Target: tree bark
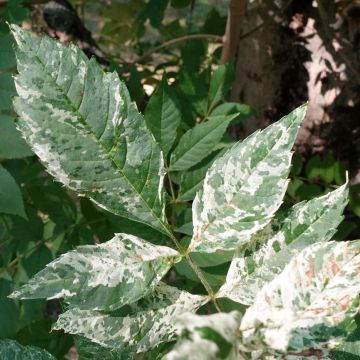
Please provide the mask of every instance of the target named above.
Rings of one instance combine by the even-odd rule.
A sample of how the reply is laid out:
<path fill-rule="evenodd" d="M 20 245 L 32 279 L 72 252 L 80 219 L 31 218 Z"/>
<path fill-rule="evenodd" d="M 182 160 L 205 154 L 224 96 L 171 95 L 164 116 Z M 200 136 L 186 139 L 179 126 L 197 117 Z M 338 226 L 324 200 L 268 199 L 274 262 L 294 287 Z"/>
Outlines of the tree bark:
<path fill-rule="evenodd" d="M 224 33 L 223 43 L 224 43 L 221 56 L 221 63 L 223 64 L 228 62 L 235 57 L 238 45 L 238 42 L 241 31 L 241 26 L 243 17 L 245 16 L 247 0 L 231 0 L 229 6 L 228 15 L 225 34 Z"/>

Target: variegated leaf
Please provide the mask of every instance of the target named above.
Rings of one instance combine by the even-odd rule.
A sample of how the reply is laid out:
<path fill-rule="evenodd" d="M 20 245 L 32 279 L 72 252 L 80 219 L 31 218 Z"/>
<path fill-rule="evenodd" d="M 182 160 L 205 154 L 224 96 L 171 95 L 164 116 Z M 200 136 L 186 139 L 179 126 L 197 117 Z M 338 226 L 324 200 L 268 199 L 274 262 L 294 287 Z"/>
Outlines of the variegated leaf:
<path fill-rule="evenodd" d="M 238 331 L 242 314 L 236 311 L 229 313 L 221 313 L 205 316 L 201 316 L 189 313 L 184 315 L 179 318 L 174 320 L 176 325 L 181 332 L 178 340 L 173 350 L 162 359 L 167 360 L 214 360 L 218 359 L 229 360 L 239 360 L 243 359 L 239 352 L 239 348 L 240 332 Z"/>
<path fill-rule="evenodd" d="M 82 246 L 61 256 L 49 264 L 26 284 L 10 296 L 14 298 L 24 299 L 45 298 L 49 299 L 64 298 L 72 305 L 83 309 L 102 310 L 113 310 L 136 301 L 153 290 L 175 261 L 180 261 L 180 254 L 171 248 L 153 245 L 146 241 L 135 236 L 123 234 L 117 234 L 113 239 L 103 244 Z"/>
<path fill-rule="evenodd" d="M 326 243 L 321 242 L 311 245 L 292 258 L 281 274 L 276 277 L 259 292 L 253 305 L 247 309 L 240 327 L 243 337 L 243 344 L 250 349 L 257 350 L 262 349 L 269 353 L 295 355 L 309 353 L 314 353 L 327 355 L 329 350 L 343 341 L 345 336 L 352 330 L 355 324 L 354 316 L 357 314 L 359 306 L 360 278 L 360 241 L 342 242 L 331 241 Z"/>
<path fill-rule="evenodd" d="M 228 273 L 226 282 L 218 293 L 217 297 L 227 297 L 237 302 L 247 305 L 252 304 L 258 291 L 284 269 L 293 256 L 309 245 L 319 241 L 325 242 L 331 239 L 343 218 L 342 214 L 347 202 L 348 190 L 347 183 L 336 190 L 315 199 L 297 204 L 291 208 L 283 220 L 280 216 L 274 219 L 271 224 L 253 236 L 249 244 L 245 247 L 238 250 L 232 262 Z M 245 258 L 245 251 L 249 254 Z"/>
<path fill-rule="evenodd" d="M 89 340 L 79 336 L 73 336 L 79 360 L 100 360 L 98 359 L 105 360 L 136 360 L 136 355 L 126 352 L 120 350 L 116 350 L 103 347 Z"/>
<path fill-rule="evenodd" d="M 50 353 L 45 350 L 38 347 L 32 346 L 23 346 L 14 340 L 0 339 L 0 359 L 3 360 L 56 360 Z"/>
<path fill-rule="evenodd" d="M 194 235 L 189 249 L 201 252 L 213 252 L 217 250 L 231 250 L 247 243 L 253 234 L 265 226 L 270 220 L 281 204 L 286 188 L 292 153 L 291 149 L 295 140 L 299 126 L 306 112 L 306 106 L 302 106 L 266 129 L 255 133 L 242 142 L 235 145 L 223 156 L 215 161 L 206 174 L 202 190 L 198 192 L 193 204 L 193 213 Z"/>
<path fill-rule="evenodd" d="M 13 24 L 12 28 L 17 44 L 17 62 L 19 74 L 15 79 L 18 96 L 14 101 L 15 109 L 19 115 L 18 127 L 33 150 L 44 164 L 49 172 L 65 185 L 80 194 L 88 197 L 107 210 L 121 216 L 144 223 L 168 235 L 169 231 L 165 221 L 163 191 L 163 178 L 164 174 L 163 161 L 160 149 L 147 127 L 143 118 L 130 98 L 127 90 L 116 73 L 104 73 L 94 59 L 90 60 L 75 46 L 66 47 L 46 37 L 39 41 L 23 30 Z"/>
<path fill-rule="evenodd" d="M 194 295 L 170 286 L 161 283 L 155 290 L 154 294 L 144 299 L 137 304 L 131 306 L 131 310 L 124 314 L 119 311 L 119 313 L 107 313 L 91 310 L 82 310 L 78 308 L 73 308 L 60 315 L 54 328 L 58 330 L 62 329 L 68 333 L 80 335 L 88 339 L 105 347 L 120 349 L 124 351 L 141 352 L 148 350 L 163 342 L 173 340 L 176 333 L 176 325 L 173 324 L 174 317 L 181 316 L 184 312 L 195 311 L 202 305 L 208 301 L 207 296 Z"/>

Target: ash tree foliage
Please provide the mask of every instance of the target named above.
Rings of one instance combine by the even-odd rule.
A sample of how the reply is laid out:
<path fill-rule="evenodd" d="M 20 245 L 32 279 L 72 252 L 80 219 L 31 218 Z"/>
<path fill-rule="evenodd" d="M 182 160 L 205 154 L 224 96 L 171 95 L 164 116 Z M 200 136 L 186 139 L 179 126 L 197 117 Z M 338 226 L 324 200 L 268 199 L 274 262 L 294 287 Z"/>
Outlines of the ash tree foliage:
<path fill-rule="evenodd" d="M 256 132 L 242 142 L 231 142 L 224 132 L 239 114 L 229 114 L 221 102 L 227 89 L 225 82 L 226 66 L 221 67 L 212 75 L 205 115 L 192 127 L 180 132 L 180 115 L 176 95 L 164 77 L 142 116 L 116 73 L 105 73 L 94 60 L 88 60 L 76 46 L 66 47 L 46 37 L 39 40 L 17 26 L 11 26 L 17 44 L 16 53 L 18 72 L 15 82 L 18 95 L 13 102 L 19 118 L 17 126 L 26 141 L 50 173 L 61 183 L 81 196 L 89 198 L 100 208 L 134 222 L 133 234 L 116 233 L 111 240 L 100 244 L 80 246 L 60 256 L 9 296 L 15 299 L 62 299 L 63 311 L 53 328 L 73 335 L 81 359 L 129 359 L 142 357 L 154 359 L 328 359 L 351 356 L 359 352 L 356 345 L 360 284 L 360 241 L 332 241 L 347 202 L 348 188 L 347 183 L 320 197 L 299 203 L 288 209 L 281 208 L 291 166 L 292 148 L 307 106 L 301 106 L 264 130 Z M 51 355 L 44 351 L 5 340 L 0 343 L 0 354 L 17 354 L 18 358 L 51 359 Z M 184 275 L 203 287 L 184 287 L 175 274 Z M 149 229 L 150 236 L 135 234 L 137 226 Z M 219 268 L 226 269 L 227 279 L 217 276 Z"/>

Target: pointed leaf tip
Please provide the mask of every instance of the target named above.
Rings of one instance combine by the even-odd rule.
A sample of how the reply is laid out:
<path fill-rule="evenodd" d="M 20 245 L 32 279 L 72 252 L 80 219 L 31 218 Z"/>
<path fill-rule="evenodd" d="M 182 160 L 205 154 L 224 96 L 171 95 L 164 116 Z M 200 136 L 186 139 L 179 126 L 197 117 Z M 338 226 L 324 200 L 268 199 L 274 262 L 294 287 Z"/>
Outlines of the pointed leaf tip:
<path fill-rule="evenodd" d="M 262 131 L 256 132 L 243 141 L 236 144 L 220 158 L 216 160 L 207 172 L 202 189 L 198 192 L 193 204 L 193 222 L 194 226 L 193 237 L 190 248 L 199 252 L 214 252 L 218 250 L 232 250 L 247 243 L 253 234 L 268 224 L 276 211 L 280 207 L 288 183 L 287 179 L 291 164 L 292 150 L 301 122 L 305 115 L 307 105 L 303 105 Z"/>

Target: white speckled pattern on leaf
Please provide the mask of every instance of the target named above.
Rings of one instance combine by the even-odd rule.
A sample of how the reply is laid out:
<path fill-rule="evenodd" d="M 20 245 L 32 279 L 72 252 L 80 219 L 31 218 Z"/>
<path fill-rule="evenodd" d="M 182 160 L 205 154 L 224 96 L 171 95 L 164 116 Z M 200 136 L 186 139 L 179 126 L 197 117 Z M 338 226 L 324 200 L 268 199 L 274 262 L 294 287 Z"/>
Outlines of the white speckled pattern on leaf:
<path fill-rule="evenodd" d="M 306 106 L 304 105 L 262 131 L 258 131 L 243 141 L 235 145 L 223 156 L 216 160 L 208 171 L 204 180 L 203 189 L 198 192 L 193 203 L 193 238 L 189 248 L 200 252 L 214 252 L 218 250 L 229 250 L 234 249 L 248 242 L 253 234 L 265 226 L 270 220 L 281 204 L 286 190 L 291 162 L 292 148 L 301 122 L 305 116 Z"/>
<path fill-rule="evenodd" d="M 14 100 L 14 107 L 19 116 L 18 127 L 28 143 L 52 175 L 66 186 L 80 194 L 88 197 L 100 206 L 113 213 L 148 225 L 168 235 L 169 232 L 164 213 L 163 184 L 164 169 L 161 151 L 147 127 L 143 117 L 138 111 L 125 86 L 116 73 L 105 73 L 94 59 L 90 60 L 75 46 L 66 47 L 47 37 L 37 40 L 32 35 L 12 24 L 12 30 L 17 43 L 17 64 L 19 73 L 15 78 L 17 92 L 19 96 Z"/>
<path fill-rule="evenodd" d="M 170 268 L 174 262 L 181 260 L 180 254 L 171 248 L 153 245 L 146 241 L 131 235 L 123 234 L 117 234 L 111 241 L 98 245 L 79 246 L 76 250 L 68 252 L 52 262 L 32 278 L 29 282 L 13 293 L 10 297 L 22 299 L 47 298 L 47 299 L 64 298 L 72 305 L 83 309 L 102 310 L 114 310 L 128 304 L 136 301 L 151 292 Z"/>
<path fill-rule="evenodd" d="M 180 336 L 173 350 L 162 359 L 167 360 L 215 360 L 219 359 L 228 360 L 243 360 L 239 353 L 240 336 L 239 327 L 241 318 L 241 314 L 236 311 L 229 313 L 221 313 L 201 316 L 189 313 L 182 316 L 174 320 L 178 329 Z"/>
<path fill-rule="evenodd" d="M 181 291 L 176 288 L 160 283 L 153 294 L 132 306 L 128 313 L 122 314 L 120 309 L 119 314 L 115 313 L 110 314 L 92 310 L 81 310 L 77 308 L 73 308 L 60 315 L 54 328 L 59 330 L 62 329 L 68 333 L 80 335 L 89 339 L 94 342 L 106 347 L 127 351 L 142 352 L 150 349 L 163 342 L 173 340 L 176 334 L 176 326 L 173 321 L 175 317 L 180 316 L 185 312 L 195 311 L 209 300 L 206 296 L 197 295 L 193 295 L 185 291 Z"/>
<path fill-rule="evenodd" d="M 281 272 L 294 255 L 313 243 L 320 241 L 325 242 L 331 239 L 335 233 L 337 227 L 343 219 L 342 213 L 347 203 L 348 192 L 347 183 L 339 188 L 323 196 L 294 205 L 283 219 L 276 217 L 272 223 L 253 236 L 249 244 L 237 251 L 229 269 L 226 282 L 218 292 L 218 297 L 227 297 L 237 302 L 247 305 L 252 304 L 258 291 L 268 282 Z M 248 254 L 245 258 L 245 250 Z"/>
<path fill-rule="evenodd" d="M 45 350 L 38 347 L 32 346 L 24 346 L 13 340 L 4 339 L 0 339 L 0 359 L 3 360 L 56 360 L 50 353 Z"/>
<path fill-rule="evenodd" d="M 319 242 L 308 247 L 293 258 L 280 275 L 277 276 L 259 292 L 253 305 L 247 309 L 242 320 L 240 329 L 243 335 L 243 344 L 250 349 L 263 349 L 268 352 L 276 354 L 285 353 L 297 353 L 312 349 L 322 350 L 333 347 L 344 341 L 344 337 L 352 330 L 355 324 L 354 316 L 358 313 L 360 285 L 360 240 L 345 242 Z"/>

